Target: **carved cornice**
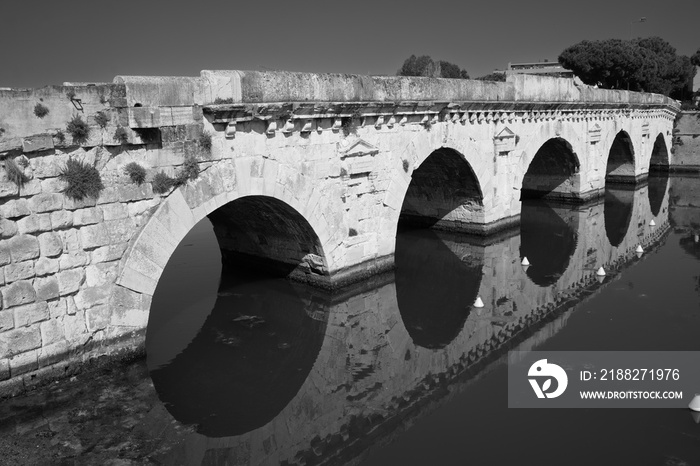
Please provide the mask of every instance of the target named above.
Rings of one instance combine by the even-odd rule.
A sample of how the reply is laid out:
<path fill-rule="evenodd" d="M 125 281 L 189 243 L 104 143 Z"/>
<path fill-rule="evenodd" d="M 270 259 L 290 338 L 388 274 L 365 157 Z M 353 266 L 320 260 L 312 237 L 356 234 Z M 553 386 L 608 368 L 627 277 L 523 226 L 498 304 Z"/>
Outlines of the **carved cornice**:
<path fill-rule="evenodd" d="M 233 137 L 236 124 L 254 121 L 265 121 L 268 126 L 266 132 L 271 135 L 278 131 L 289 133 L 296 131 L 305 132 L 328 130 L 340 131 L 344 119 L 357 120 L 361 126 L 374 126 L 378 129 L 402 126 L 410 123 L 426 125 L 441 122 L 468 124 L 558 121 L 601 121 L 624 118 L 648 120 L 658 118 L 673 120 L 676 113 L 674 109 L 662 104 L 643 104 L 504 102 L 438 102 L 421 101 L 392 103 L 382 102 L 299 103 L 245 104 L 224 104 L 203 106 L 203 114 L 213 125 L 226 125 L 226 134 Z M 323 128 L 317 120 L 331 119 Z"/>

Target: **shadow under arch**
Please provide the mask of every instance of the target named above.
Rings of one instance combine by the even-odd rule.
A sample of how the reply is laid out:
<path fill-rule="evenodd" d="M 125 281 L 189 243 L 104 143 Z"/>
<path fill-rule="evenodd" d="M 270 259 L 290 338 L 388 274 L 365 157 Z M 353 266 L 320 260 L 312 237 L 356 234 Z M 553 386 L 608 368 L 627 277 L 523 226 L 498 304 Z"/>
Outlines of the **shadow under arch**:
<path fill-rule="evenodd" d="M 616 247 L 620 245 L 627 234 L 631 221 L 634 205 L 635 188 L 634 185 L 617 185 L 615 186 L 606 186 L 604 198 L 604 222 L 606 235 L 612 247 Z"/>
<path fill-rule="evenodd" d="M 650 161 L 648 181 L 648 197 L 651 211 L 654 216 L 658 216 L 665 197 L 669 182 L 669 160 L 668 153 L 663 135 L 659 134 L 656 139 L 653 148 Z"/>
<path fill-rule="evenodd" d="M 480 287 L 482 278 L 483 258 L 479 248 L 465 242 L 463 237 L 450 233 L 425 229 L 411 230 L 400 229 L 397 235 L 395 258 L 395 282 L 398 306 L 405 327 L 415 345 L 430 349 L 439 349 L 448 346 L 462 331 Z"/>
<path fill-rule="evenodd" d="M 208 215 L 212 223 L 222 254 L 222 261 L 225 271 L 243 267 L 276 276 L 289 277 L 299 281 L 325 285 L 329 282 L 328 272 L 320 241 L 310 224 L 300 213 L 284 202 L 269 196 L 254 195 L 242 197 L 226 204 Z"/>
<path fill-rule="evenodd" d="M 649 172 L 660 172 L 667 173 L 669 170 L 669 158 L 668 151 L 665 140 L 661 133 L 656 137 L 652 151 L 649 168 Z"/>
<path fill-rule="evenodd" d="M 576 249 L 578 240 L 578 220 L 570 206 L 559 207 L 554 203 L 543 200 L 523 200 L 522 207 L 520 229 L 521 242 L 520 247 L 520 259 L 527 257 L 531 265 L 527 268 L 526 275 L 538 286 L 545 287 L 555 284 L 567 269 Z"/>
<path fill-rule="evenodd" d="M 622 130 L 615 137 L 609 151 L 606 167 L 606 187 L 608 183 L 623 183 L 627 184 L 636 182 L 635 172 L 634 151 L 632 142 L 628 133 Z"/>
<path fill-rule="evenodd" d="M 275 418 L 295 397 L 305 382 L 314 365 L 323 345 L 327 321 L 318 319 L 319 315 L 327 317 L 328 313 L 313 312 L 297 293 L 300 286 L 284 280 L 246 274 L 224 275 L 215 306 L 198 333 L 185 349 L 168 364 L 152 370 L 150 374 L 159 397 L 173 417 L 184 424 L 193 425 L 199 433 L 211 437 L 225 437 L 243 434 L 263 426 Z"/>
<path fill-rule="evenodd" d="M 562 138 L 552 138 L 545 142 L 534 155 L 523 178 L 521 193 L 521 200 L 528 199 L 548 198 L 557 199 L 580 199 L 579 175 L 580 163 L 569 142 Z"/>
<path fill-rule="evenodd" d="M 401 225 L 411 225 L 423 227 L 434 227 L 445 229 L 469 230 L 470 225 L 484 224 L 483 196 L 479 182 L 471 166 L 464 156 L 454 149 L 443 147 L 432 152 L 412 174 L 412 178 L 404 198 L 399 219 Z"/>

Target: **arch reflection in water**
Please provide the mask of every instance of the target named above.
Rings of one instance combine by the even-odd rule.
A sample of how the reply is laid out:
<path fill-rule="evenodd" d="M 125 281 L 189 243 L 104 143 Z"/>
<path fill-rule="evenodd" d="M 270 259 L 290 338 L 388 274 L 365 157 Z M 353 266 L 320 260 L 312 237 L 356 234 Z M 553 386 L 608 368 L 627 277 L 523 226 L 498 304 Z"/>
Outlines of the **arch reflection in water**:
<path fill-rule="evenodd" d="M 217 241 L 210 223 L 205 219 L 182 242 L 167 265 L 153 299 L 147 334 L 148 364 L 156 391 L 170 413 L 180 422 L 196 426 L 198 432 L 213 437 L 237 435 L 264 425 L 276 416 L 298 392 L 314 364 L 324 338 L 327 314 L 299 297 L 296 290 L 303 286 L 281 279 L 254 276 L 250 273 L 221 275 L 221 258 Z"/>
<path fill-rule="evenodd" d="M 527 270 L 526 274 L 537 285 L 545 287 L 556 283 L 568 267 L 577 245 L 578 217 L 575 210 L 570 206 L 563 205 L 559 207 L 554 203 L 542 200 L 523 200 L 522 205 L 520 231 L 521 236 L 520 259 L 527 257 L 531 265 Z"/>
<path fill-rule="evenodd" d="M 635 194 L 636 190 L 634 185 L 616 185 L 613 187 L 608 185 L 605 190 L 604 205 L 604 218 L 606 234 L 609 241 L 612 246 L 616 247 L 620 245 L 627 234 L 632 216 Z M 660 203 L 664 200 L 662 194 Z"/>
<path fill-rule="evenodd" d="M 648 179 L 648 196 L 651 212 L 655 217 L 658 216 L 668 187 L 669 181 L 668 172 L 658 171 L 659 172 L 650 173 Z"/>
<path fill-rule="evenodd" d="M 481 284 L 483 260 L 478 247 L 470 245 L 457 235 L 426 229 L 405 230 L 401 228 L 397 235 L 395 255 L 395 279 L 397 299 L 402 320 L 415 345 L 431 349 L 443 348 L 451 343 L 462 330 L 476 298 Z"/>
<path fill-rule="evenodd" d="M 318 320 L 319 314 L 327 317 L 327 313 L 307 313 L 308 306 L 297 294 L 292 283 L 282 279 L 267 278 L 243 278 L 234 274 L 222 278 L 222 289 L 213 310 L 192 342 L 169 364 L 150 372 L 155 388 L 170 413 L 180 422 L 196 426 L 198 432 L 211 437 L 239 435 L 267 424 L 294 398 L 314 365 L 325 335 L 326 320 Z"/>

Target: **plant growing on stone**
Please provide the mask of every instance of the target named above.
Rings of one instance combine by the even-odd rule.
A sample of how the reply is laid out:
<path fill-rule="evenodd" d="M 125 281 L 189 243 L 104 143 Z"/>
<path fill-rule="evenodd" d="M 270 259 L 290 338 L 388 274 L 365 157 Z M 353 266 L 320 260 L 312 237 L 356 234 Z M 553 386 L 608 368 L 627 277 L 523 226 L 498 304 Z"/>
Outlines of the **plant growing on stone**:
<path fill-rule="evenodd" d="M 5 166 L 4 166 L 7 178 L 21 188 L 30 178 L 25 174 L 14 159 L 8 158 L 5 161 Z"/>
<path fill-rule="evenodd" d="M 114 140 L 118 141 L 120 144 L 124 145 L 128 143 L 128 134 L 126 130 L 122 126 L 118 126 L 113 136 Z"/>
<path fill-rule="evenodd" d="M 131 162 L 124 167 L 124 173 L 130 177 L 131 181 L 140 186 L 145 180 L 146 176 L 146 171 L 144 167 L 135 162 Z"/>
<path fill-rule="evenodd" d="M 233 102 L 233 98 L 223 98 L 217 97 L 214 102 L 214 104 L 232 104 Z"/>
<path fill-rule="evenodd" d="M 62 130 L 58 130 L 54 135 L 59 143 L 60 144 L 64 144 L 65 142 L 65 135 Z"/>
<path fill-rule="evenodd" d="M 200 148 L 207 153 L 211 151 L 212 143 L 212 135 L 207 132 L 202 132 L 199 136 L 197 141 Z"/>
<path fill-rule="evenodd" d="M 90 133 L 90 129 L 86 122 L 82 119 L 80 115 L 76 115 L 68 122 L 66 129 L 71 135 L 74 143 L 79 144 L 87 142 Z"/>
<path fill-rule="evenodd" d="M 40 103 L 37 103 L 34 108 L 34 113 L 36 117 L 41 118 L 42 118 L 49 114 L 49 108 L 44 105 Z"/>
<path fill-rule="evenodd" d="M 155 175 L 152 181 L 152 188 L 154 192 L 159 194 L 163 194 L 169 191 L 175 184 L 175 179 L 167 175 L 165 172 L 161 171 Z"/>
<path fill-rule="evenodd" d="M 106 127 L 110 120 L 110 117 L 103 111 L 99 111 L 95 114 L 94 119 L 98 126 L 103 129 Z"/>
<path fill-rule="evenodd" d="M 185 159 L 182 167 L 176 176 L 174 185 L 179 186 L 184 185 L 187 181 L 196 179 L 199 174 L 199 170 L 198 163 L 194 156 L 190 155 L 186 155 Z"/>
<path fill-rule="evenodd" d="M 97 198 L 104 187 L 100 174 L 97 168 L 82 161 L 70 157 L 59 174 L 59 179 L 67 183 L 67 185 L 63 192 L 69 198 L 75 200 L 81 200 L 86 197 Z"/>

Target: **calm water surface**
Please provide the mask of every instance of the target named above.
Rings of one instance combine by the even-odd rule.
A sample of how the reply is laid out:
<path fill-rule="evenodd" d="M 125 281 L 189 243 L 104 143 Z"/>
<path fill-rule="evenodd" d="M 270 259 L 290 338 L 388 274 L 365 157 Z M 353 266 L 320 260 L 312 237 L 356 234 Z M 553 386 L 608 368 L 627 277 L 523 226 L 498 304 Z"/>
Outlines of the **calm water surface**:
<path fill-rule="evenodd" d="M 522 464 L 557 465 L 667 465 L 700 464 L 700 426 L 686 409 L 507 409 L 507 351 L 513 350 L 700 350 L 700 178 L 651 178 L 648 185 L 635 189 L 611 189 L 596 203 L 574 207 L 534 201 L 524 203 L 520 228 L 492 238 L 475 238 L 426 230 L 401 230 L 396 240 L 396 270 L 332 295 L 281 279 L 257 276 L 246 271 L 222 276 L 219 251 L 210 223 L 203 221 L 185 238 L 168 265 L 154 297 L 147 335 L 147 369 L 123 382 L 148 401 L 130 411 L 133 421 L 119 424 L 136 448 L 116 450 L 114 456 L 148 464 L 227 464 L 499 465 Z M 603 265 L 609 274 L 601 284 L 593 272 Z M 633 250 L 643 243 L 646 253 L 638 258 Z M 486 303 L 482 309 L 472 307 L 477 296 Z M 525 255 L 533 265 L 526 269 L 519 264 Z M 23 421 L 13 428 L 30 431 Z"/>

